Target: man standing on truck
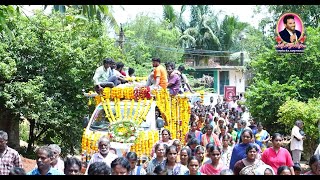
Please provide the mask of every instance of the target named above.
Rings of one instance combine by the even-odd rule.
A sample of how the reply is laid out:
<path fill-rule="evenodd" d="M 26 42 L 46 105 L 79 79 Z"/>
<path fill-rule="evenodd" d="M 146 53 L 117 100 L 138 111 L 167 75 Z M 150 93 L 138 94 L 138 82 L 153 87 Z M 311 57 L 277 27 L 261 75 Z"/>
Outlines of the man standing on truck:
<path fill-rule="evenodd" d="M 177 95 L 179 92 L 181 81 L 180 76 L 177 74 L 172 74 L 172 72 L 173 72 L 175 68 L 175 64 L 174 63 L 169 61 L 170 62 L 166 62 L 165 67 L 166 65 L 167 74 L 169 75 L 168 78 L 168 84 L 167 86 L 169 90 L 170 95 Z"/>
<path fill-rule="evenodd" d="M 189 92 L 194 93 L 194 91 L 192 90 L 187 77 L 183 72 L 184 70 L 185 72 L 185 67 L 182 65 L 180 65 L 177 70 L 174 70 L 171 74 L 171 75 L 176 74 L 178 74 L 180 76 L 181 82 L 180 89 L 179 93 Z"/>
<path fill-rule="evenodd" d="M 155 89 L 159 89 L 159 87 L 166 89 L 167 88 L 168 80 L 167 76 L 167 72 L 165 68 L 165 67 L 160 64 L 160 58 L 152 58 L 152 64 L 154 68 L 153 72 L 149 75 L 146 85 L 147 86 L 153 85 Z"/>
<path fill-rule="evenodd" d="M 98 148 L 99 152 L 93 154 L 92 157 L 89 162 L 87 166 L 87 168 L 85 174 L 88 174 L 88 170 L 90 165 L 91 164 L 95 162 L 105 162 L 110 168 L 111 166 L 111 162 L 115 159 L 119 157 L 115 154 L 109 152 L 110 148 L 110 143 L 109 139 L 105 136 L 103 136 L 99 139 L 98 144 Z"/>

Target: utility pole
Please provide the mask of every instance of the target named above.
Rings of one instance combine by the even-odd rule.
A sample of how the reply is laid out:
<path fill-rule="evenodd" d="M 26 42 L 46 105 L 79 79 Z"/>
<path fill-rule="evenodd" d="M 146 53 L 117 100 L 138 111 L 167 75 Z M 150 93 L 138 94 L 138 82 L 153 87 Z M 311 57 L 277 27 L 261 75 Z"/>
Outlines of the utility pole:
<path fill-rule="evenodd" d="M 121 49 L 123 49 L 124 41 L 125 41 L 124 38 L 124 33 L 121 22 L 120 24 L 120 28 L 119 37 L 117 41 L 119 46 L 120 46 Z"/>
<path fill-rule="evenodd" d="M 244 53 L 245 52 L 241 51 L 240 56 L 240 66 L 244 66 Z"/>

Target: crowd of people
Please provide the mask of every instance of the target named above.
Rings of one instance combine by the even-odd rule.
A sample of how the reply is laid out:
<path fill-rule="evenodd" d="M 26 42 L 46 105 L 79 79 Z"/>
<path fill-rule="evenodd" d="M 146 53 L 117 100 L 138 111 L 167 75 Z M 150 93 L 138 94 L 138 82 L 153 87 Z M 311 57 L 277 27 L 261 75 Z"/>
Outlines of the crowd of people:
<path fill-rule="evenodd" d="M 78 175 L 82 174 L 89 175 L 298 175 L 302 174 L 309 175 L 320 175 L 320 163 L 319 146 L 309 161 L 310 170 L 302 172 L 300 163 L 303 150 L 303 141 L 305 137 L 303 130 L 303 122 L 298 119 L 292 129 L 290 148 L 286 149 L 282 146 L 283 140 L 283 135 L 276 133 L 270 135 L 261 122 L 257 122 L 250 115 L 249 111 L 243 104 L 245 97 L 241 94 L 235 97 L 229 102 L 219 96 L 216 100 L 211 96 L 209 105 L 204 105 L 198 100 L 192 105 L 188 132 L 184 136 L 184 141 L 177 139 L 172 139 L 169 129 L 161 129 L 161 137 L 154 145 L 149 155 L 139 158 L 136 152 L 129 151 L 124 156 L 119 156 L 113 151 L 108 138 L 103 135 L 98 141 L 98 152 L 92 155 L 84 172 L 81 160 L 73 156 L 60 158 L 61 148 L 55 144 L 40 146 L 35 152 L 37 165 L 29 172 L 24 171 L 19 152 L 7 146 L 8 134 L 0 130 L 0 175 Z M 168 88 L 171 96 L 188 91 L 193 92 L 186 77 L 183 73 L 185 67 L 181 66 L 175 71 L 175 64 L 169 61 L 163 67 L 159 58 L 153 58 L 152 63 L 154 68 L 150 74 L 145 85 L 156 89 L 163 88 Z M 96 90 L 98 93 L 105 87 L 113 87 L 126 82 L 126 74 L 123 70 L 123 63 L 115 63 L 112 58 L 103 59 L 103 65 L 97 69 L 93 78 Z M 128 73 L 133 77 L 134 69 L 130 68 Z"/>
<path fill-rule="evenodd" d="M 283 137 L 280 133 L 275 133 L 271 136 L 259 121 L 257 124 L 250 116 L 246 119 L 247 108 L 241 104 L 236 96 L 232 102 L 221 101 L 218 97 L 217 104 L 213 103 L 213 98 L 210 99 L 210 105 L 204 105 L 197 101 L 192 108 L 190 120 L 190 130 L 185 136 L 186 144 L 182 144 L 179 139 L 171 139 L 170 131 L 166 129 L 161 129 L 161 138 L 154 145 L 150 154 L 143 157 L 138 157 L 136 152 L 128 152 L 122 156 L 118 156 L 111 146 L 108 138 L 104 136 L 99 139 L 98 144 L 99 151 L 92 156 L 84 172 L 81 160 L 76 157 L 68 156 L 63 159 L 60 157 L 61 149 L 58 145 L 54 144 L 39 147 L 35 152 L 37 165 L 29 172 L 24 171 L 21 159 L 19 153 L 6 145 L 8 139 L 8 135 L 5 131 L 0 131 L 0 151 L 1 155 L 0 164 L 0 175 L 78 175 L 82 174 L 87 175 L 301 175 L 320 175 L 320 155 L 317 149 L 311 158 L 308 163 L 311 169 L 303 173 L 300 165 L 301 153 L 303 150 L 303 141 L 305 137 L 303 130 L 303 122 L 298 119 L 292 129 L 290 150 L 282 147 Z"/>

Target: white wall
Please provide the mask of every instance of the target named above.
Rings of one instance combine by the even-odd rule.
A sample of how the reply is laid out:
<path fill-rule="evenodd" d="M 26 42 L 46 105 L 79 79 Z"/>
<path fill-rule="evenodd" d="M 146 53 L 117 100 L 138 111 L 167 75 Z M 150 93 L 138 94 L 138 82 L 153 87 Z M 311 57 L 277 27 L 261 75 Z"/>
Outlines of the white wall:
<path fill-rule="evenodd" d="M 241 72 L 236 70 L 230 70 L 229 73 L 229 85 L 232 86 L 236 86 L 236 94 L 238 95 L 239 93 L 243 93 L 245 90 L 245 78 L 244 73 Z"/>

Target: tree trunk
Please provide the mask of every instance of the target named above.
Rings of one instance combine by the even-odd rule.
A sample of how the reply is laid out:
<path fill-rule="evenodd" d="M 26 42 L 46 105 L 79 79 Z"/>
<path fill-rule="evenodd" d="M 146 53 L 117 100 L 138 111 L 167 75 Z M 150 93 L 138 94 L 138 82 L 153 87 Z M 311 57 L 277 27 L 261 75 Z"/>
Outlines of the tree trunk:
<path fill-rule="evenodd" d="M 34 132 L 35 126 L 35 120 L 32 119 L 28 121 L 30 122 L 29 137 L 27 151 L 28 152 L 32 152 L 32 148 L 35 140 Z"/>
<path fill-rule="evenodd" d="M 19 121 L 18 117 L 17 117 L 9 111 L 3 108 L 2 108 L 0 112 L 0 129 L 8 133 L 8 146 L 14 149 L 19 150 L 20 148 L 19 129 Z"/>

